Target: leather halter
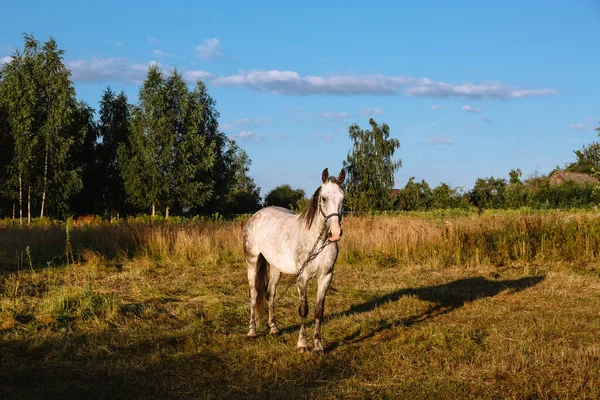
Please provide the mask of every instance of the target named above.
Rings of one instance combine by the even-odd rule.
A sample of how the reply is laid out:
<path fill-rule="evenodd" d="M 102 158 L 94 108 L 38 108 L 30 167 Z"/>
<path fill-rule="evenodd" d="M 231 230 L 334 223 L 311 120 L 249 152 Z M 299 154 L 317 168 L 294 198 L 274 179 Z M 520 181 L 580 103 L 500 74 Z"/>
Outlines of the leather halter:
<path fill-rule="evenodd" d="M 321 206 L 321 202 L 319 201 L 318 207 L 320 212 L 325 218 L 324 224 L 325 223 L 326 224 L 328 219 L 333 217 L 336 216 L 337 216 L 339 220 L 339 224 L 341 225 L 342 218 L 342 214 L 340 213 L 332 213 L 328 215 L 325 214 Z M 309 231 L 311 229 L 312 223 L 309 223 L 308 228 Z"/>
<path fill-rule="evenodd" d="M 332 213 L 326 216 L 319 204 L 319 208 L 321 213 L 325 218 L 325 222 L 330 218 L 336 216 L 338 216 L 340 224 L 341 224 L 342 216 L 340 213 Z"/>
<path fill-rule="evenodd" d="M 342 215 L 341 213 L 332 213 L 328 215 L 325 214 L 321 206 L 320 201 L 318 206 L 320 212 L 324 217 L 325 219 L 324 224 L 324 228 L 327 221 L 328 219 L 333 217 L 336 216 L 338 217 L 338 220 L 341 227 Z M 340 237 L 343 233 L 343 231 L 340 226 Z M 308 229 L 309 231 L 310 229 L 312 224 L 309 224 Z"/>

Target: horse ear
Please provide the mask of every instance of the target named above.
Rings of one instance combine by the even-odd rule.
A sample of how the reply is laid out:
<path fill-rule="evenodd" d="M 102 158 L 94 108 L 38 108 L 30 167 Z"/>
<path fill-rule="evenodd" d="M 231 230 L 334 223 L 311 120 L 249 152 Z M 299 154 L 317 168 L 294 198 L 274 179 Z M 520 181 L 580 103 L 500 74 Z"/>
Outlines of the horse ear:
<path fill-rule="evenodd" d="M 329 177 L 328 168 L 326 168 L 323 170 L 322 177 L 322 182 L 325 183 L 326 183 Z"/>
<path fill-rule="evenodd" d="M 345 178 L 345 170 L 342 168 L 340 173 L 337 179 L 337 182 L 340 184 L 342 184 Z"/>

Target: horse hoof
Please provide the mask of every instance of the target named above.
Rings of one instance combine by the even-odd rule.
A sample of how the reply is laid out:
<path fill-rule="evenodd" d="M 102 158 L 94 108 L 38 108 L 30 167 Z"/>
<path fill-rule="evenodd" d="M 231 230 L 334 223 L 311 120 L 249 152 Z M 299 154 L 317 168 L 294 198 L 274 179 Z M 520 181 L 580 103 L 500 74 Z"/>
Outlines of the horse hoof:
<path fill-rule="evenodd" d="M 277 335 L 281 332 L 276 328 L 271 328 L 270 333 L 269 331 L 270 335 Z"/>
<path fill-rule="evenodd" d="M 297 348 L 299 352 L 299 353 L 303 353 L 307 351 L 307 348 L 305 347 L 299 347 Z"/>
<path fill-rule="evenodd" d="M 250 339 L 254 339 L 258 336 L 257 335 L 255 331 L 250 331 L 247 335 L 248 338 Z"/>

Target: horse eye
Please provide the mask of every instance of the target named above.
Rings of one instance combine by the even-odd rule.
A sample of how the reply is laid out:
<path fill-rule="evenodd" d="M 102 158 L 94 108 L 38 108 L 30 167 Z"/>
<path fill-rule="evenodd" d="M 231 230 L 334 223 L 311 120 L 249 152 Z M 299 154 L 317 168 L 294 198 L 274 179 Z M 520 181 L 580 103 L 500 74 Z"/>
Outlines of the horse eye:
<path fill-rule="evenodd" d="M 322 197 L 322 201 L 325 202 L 327 201 L 327 198 L 326 197 Z"/>

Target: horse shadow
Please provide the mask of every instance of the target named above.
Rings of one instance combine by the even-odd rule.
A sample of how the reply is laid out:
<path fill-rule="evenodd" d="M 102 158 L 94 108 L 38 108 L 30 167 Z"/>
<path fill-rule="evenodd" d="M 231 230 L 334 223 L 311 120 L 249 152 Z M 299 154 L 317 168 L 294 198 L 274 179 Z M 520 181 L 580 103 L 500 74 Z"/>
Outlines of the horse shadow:
<path fill-rule="evenodd" d="M 376 297 L 362 303 L 353 305 L 347 310 L 331 314 L 325 317 L 325 324 L 330 320 L 370 312 L 387 303 L 396 301 L 405 296 L 413 296 L 421 300 L 435 303 L 424 312 L 402 319 L 382 320 L 376 327 L 366 334 L 358 332 L 348 335 L 340 341 L 329 344 L 325 350 L 331 350 L 343 344 L 359 342 L 372 337 L 382 332 L 400 326 L 408 327 L 451 312 L 467 304 L 483 298 L 493 297 L 506 290 L 514 294 L 536 285 L 543 281 L 546 277 L 540 276 L 524 277 L 519 279 L 497 280 L 489 280 L 482 276 L 465 278 L 438 285 L 415 288 L 408 288 L 395 291 Z M 285 328 L 281 331 L 293 331 L 299 329 L 299 325 Z"/>

